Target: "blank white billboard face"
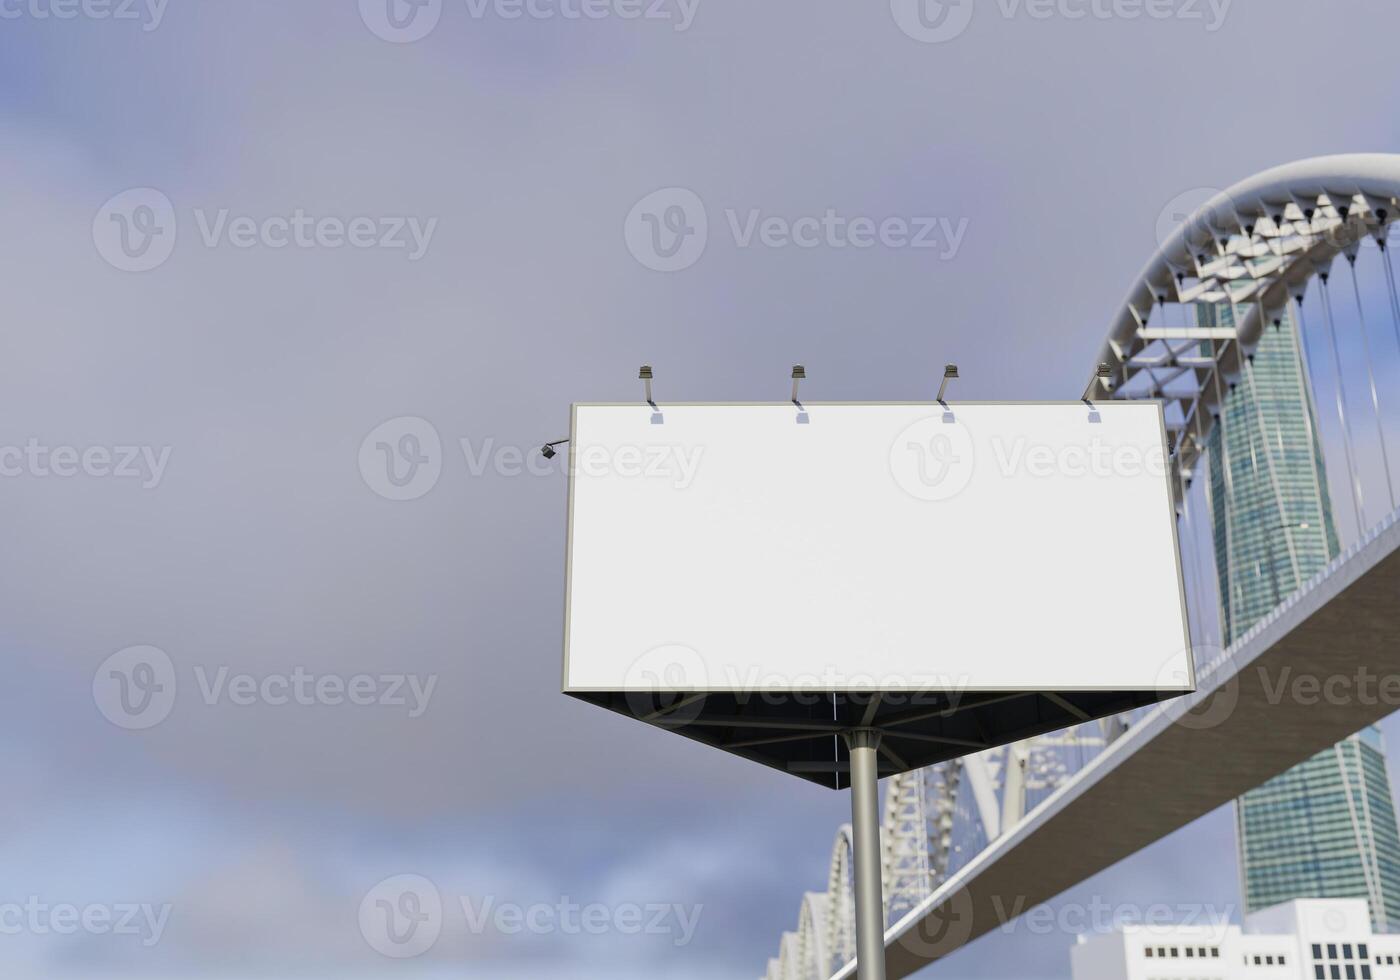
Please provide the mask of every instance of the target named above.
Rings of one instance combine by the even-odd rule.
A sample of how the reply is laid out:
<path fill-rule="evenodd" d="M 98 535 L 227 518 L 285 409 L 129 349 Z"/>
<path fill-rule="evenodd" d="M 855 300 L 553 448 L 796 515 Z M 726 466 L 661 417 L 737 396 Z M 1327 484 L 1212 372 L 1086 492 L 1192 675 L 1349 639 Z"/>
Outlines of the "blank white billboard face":
<path fill-rule="evenodd" d="M 572 433 L 564 688 L 567 692 L 1114 691 L 1182 692 L 1194 688 L 1160 405 L 1154 403 L 1048 404 L 812 404 L 684 405 L 577 405 Z"/>

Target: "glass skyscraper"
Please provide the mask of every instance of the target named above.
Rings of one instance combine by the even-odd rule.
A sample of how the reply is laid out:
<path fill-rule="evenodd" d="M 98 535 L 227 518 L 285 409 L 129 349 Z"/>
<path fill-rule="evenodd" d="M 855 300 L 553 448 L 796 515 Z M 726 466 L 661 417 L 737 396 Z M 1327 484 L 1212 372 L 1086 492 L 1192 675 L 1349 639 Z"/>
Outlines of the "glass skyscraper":
<path fill-rule="evenodd" d="M 1237 819 L 1246 913 L 1297 898 L 1366 898 L 1370 903 L 1373 926 L 1378 931 L 1400 931 L 1400 842 L 1379 730 L 1368 728 L 1246 794 L 1237 802 Z"/>
<path fill-rule="evenodd" d="M 1304 361 L 1291 317 L 1285 317 L 1278 328 L 1267 327 L 1249 369 L 1226 396 L 1222 419 L 1209 436 L 1211 510 L 1220 592 L 1222 627 L 1226 645 L 1235 640 L 1336 556 L 1339 549 Z M 1231 307 L 1198 307 L 1203 326 L 1232 326 Z"/>
<path fill-rule="evenodd" d="M 1299 333 L 1290 315 L 1277 327 L 1267 327 L 1249 369 L 1226 396 L 1224 413 L 1209 439 L 1211 518 L 1219 581 L 1221 630 L 1228 645 L 1333 559 L 1339 549 Z M 1371 727 L 1242 796 L 1237 803 L 1237 824 L 1245 913 L 1297 898 L 1367 898 L 1376 930 L 1400 930 L 1400 839 L 1379 731 Z M 1231 306 L 1198 305 L 1198 322 L 1204 326 L 1233 326 Z"/>

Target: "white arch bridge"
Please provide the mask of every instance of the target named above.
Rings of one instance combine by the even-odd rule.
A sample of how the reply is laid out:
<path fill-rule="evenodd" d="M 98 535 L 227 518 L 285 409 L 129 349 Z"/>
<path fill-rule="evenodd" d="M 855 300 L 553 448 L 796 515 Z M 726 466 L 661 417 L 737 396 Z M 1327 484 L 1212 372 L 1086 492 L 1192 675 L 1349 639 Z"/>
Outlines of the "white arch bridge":
<path fill-rule="evenodd" d="M 1396 707 L 1377 697 L 1299 698 L 1278 695 L 1287 677 L 1382 677 L 1400 674 L 1400 536 L 1390 449 L 1400 427 L 1400 302 L 1387 238 L 1400 216 L 1400 155 L 1368 154 L 1318 158 L 1275 168 L 1218 193 L 1180 226 L 1143 268 L 1114 317 L 1096 363 L 1112 398 L 1163 400 L 1174 445 L 1173 477 L 1198 679 L 1195 695 L 887 779 L 882 832 L 887 972 L 906 977 L 1004 923 L 1008 911 L 1041 903 L 1386 715 Z M 826 889 L 803 897 L 796 931 L 784 934 L 766 980 L 820 980 L 855 977 L 849 828 L 838 830 Z M 1255 358 L 1267 330 L 1297 331 L 1303 389 L 1317 408 L 1297 430 L 1269 420 L 1256 397 L 1229 402 L 1231 391 L 1256 392 Z M 1323 474 L 1304 514 L 1287 491 L 1290 461 L 1316 458 Z M 1241 559 L 1231 542 L 1258 541 L 1264 525 L 1268 559 Z M 1231 484 L 1249 473 L 1254 499 Z"/>

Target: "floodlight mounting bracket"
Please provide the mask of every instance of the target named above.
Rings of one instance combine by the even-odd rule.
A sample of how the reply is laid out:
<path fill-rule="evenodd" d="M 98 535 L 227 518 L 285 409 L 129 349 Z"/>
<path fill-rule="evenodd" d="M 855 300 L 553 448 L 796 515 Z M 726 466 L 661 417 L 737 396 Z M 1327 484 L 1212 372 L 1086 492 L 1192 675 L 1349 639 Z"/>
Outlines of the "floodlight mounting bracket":
<path fill-rule="evenodd" d="M 945 395 L 950 381 L 960 377 L 957 364 L 953 363 L 947 363 L 945 367 L 944 375 L 938 392 L 937 401 L 946 408 Z"/>

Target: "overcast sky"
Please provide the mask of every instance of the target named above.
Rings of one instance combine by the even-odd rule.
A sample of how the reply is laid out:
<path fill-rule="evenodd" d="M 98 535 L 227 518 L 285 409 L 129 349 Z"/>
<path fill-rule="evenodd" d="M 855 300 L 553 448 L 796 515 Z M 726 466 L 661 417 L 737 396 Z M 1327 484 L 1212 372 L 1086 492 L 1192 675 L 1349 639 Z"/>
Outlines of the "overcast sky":
<path fill-rule="evenodd" d="M 805 891 L 823 888 L 832 837 L 848 799 L 559 695 L 565 483 L 560 465 L 521 472 L 518 454 L 567 433 L 570 402 L 638 399 L 637 365 L 654 363 L 659 400 L 780 400 L 799 361 L 811 400 L 931 398 L 945 360 L 961 364 L 960 398 L 1077 397 L 1108 323 L 1176 204 L 1280 162 L 1330 152 L 1400 149 L 1393 105 L 1400 10 L 1389 0 L 1181 0 L 1133 17 L 1134 3 L 1009 0 L 918 13 L 913 4 L 601 0 L 580 18 L 578 0 L 484 0 L 116 1 L 0 0 L 0 244 L 7 328 L 0 349 L 1 651 L 0 902 L 154 912 L 150 928 L 65 933 L 42 909 L 0 942 L 0 972 L 13 977 L 751 978 L 760 975 Z M 1238 903 L 1231 816 L 1222 811 L 1075 891 L 1073 901 Z M 421 874 L 449 909 L 432 950 L 398 962 L 377 953 L 357 918 L 380 881 Z M 1071 932 L 995 934 L 929 972 L 932 977 L 1067 977 Z M 497 927 L 494 909 L 600 903 L 613 926 L 600 936 Z M 616 918 L 625 905 L 660 907 L 662 929 L 630 936 Z M 422 463 L 388 477 L 379 444 Z M 333 685 L 297 704 L 297 678 Z M 139 686 L 113 695 L 114 669 Z"/>

